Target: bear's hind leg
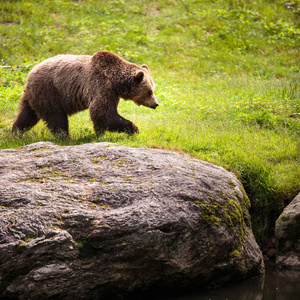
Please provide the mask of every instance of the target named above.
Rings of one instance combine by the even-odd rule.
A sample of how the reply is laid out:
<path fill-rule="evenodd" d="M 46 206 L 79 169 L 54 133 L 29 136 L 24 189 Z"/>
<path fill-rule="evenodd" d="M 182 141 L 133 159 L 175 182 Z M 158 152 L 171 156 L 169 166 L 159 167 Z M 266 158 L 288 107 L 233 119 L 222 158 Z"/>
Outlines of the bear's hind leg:
<path fill-rule="evenodd" d="M 43 118 L 46 123 L 48 128 L 49 128 L 53 135 L 61 135 L 65 137 L 69 137 L 69 131 L 68 118 L 66 113 L 62 111 L 61 112 L 54 114 L 53 114 L 46 116 Z"/>
<path fill-rule="evenodd" d="M 25 97 L 24 95 L 23 97 L 19 114 L 16 120 L 13 125 L 12 130 L 13 133 L 17 132 L 22 133 L 29 130 L 30 129 L 39 121 L 39 118 L 35 112 L 31 107 Z"/>

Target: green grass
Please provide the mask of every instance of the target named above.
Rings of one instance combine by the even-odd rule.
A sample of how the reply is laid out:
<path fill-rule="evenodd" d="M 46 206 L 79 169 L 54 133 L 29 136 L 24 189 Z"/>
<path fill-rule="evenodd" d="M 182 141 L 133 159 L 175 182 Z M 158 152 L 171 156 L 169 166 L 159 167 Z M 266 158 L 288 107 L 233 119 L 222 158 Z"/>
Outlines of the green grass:
<path fill-rule="evenodd" d="M 243 183 L 252 203 L 251 211 L 255 234 L 259 241 L 263 241 L 283 208 L 300 190 L 300 119 L 288 117 L 293 113 L 300 113 L 300 6 L 298 0 L 288 6 L 285 1 L 258 0 L 254 1 L 231 0 L 199 1 L 146 0 L 123 1 L 99 1 L 93 0 L 71 1 L 56 0 L 30 1 L 11 1 L 3 0 L 0 4 L 0 148 L 15 148 L 34 142 L 45 140 L 64 145 L 106 141 L 137 147 L 155 147 L 188 153 L 196 157 L 221 165 L 235 173 Z M 121 102 L 119 109 L 120 114 L 136 123 L 141 133 L 132 137 L 125 134 L 109 133 L 97 138 L 93 130 L 88 111 L 70 117 L 70 132 L 73 140 L 64 140 L 53 137 L 42 122 L 22 137 L 11 135 L 10 130 L 18 110 L 18 103 L 29 71 L 37 62 L 60 53 L 91 54 L 99 50 L 109 50 L 136 64 L 147 63 L 156 84 L 156 93 L 160 106 L 155 110 L 135 106 L 132 102 Z"/>

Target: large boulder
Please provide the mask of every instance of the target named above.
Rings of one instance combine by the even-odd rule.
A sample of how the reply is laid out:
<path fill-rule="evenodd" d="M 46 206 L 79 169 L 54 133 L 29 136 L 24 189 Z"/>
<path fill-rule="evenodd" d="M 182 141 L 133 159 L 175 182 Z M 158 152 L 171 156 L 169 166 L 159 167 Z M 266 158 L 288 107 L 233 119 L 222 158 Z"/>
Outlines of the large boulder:
<path fill-rule="evenodd" d="M 287 268 L 291 269 L 300 270 L 300 193 L 284 210 L 276 222 L 275 231 L 276 242 L 277 250 L 276 265 L 281 268 Z"/>
<path fill-rule="evenodd" d="M 42 142 L 26 146 L 16 150 L 0 150 L 0 298 L 27 299 L 112 299 L 139 291 L 165 289 L 178 289 L 215 286 L 261 274 L 264 268 L 262 254 L 253 237 L 248 209 L 249 201 L 235 175 L 218 166 L 168 151 L 153 149 L 137 149 L 105 143 L 61 147 L 50 143 Z"/>

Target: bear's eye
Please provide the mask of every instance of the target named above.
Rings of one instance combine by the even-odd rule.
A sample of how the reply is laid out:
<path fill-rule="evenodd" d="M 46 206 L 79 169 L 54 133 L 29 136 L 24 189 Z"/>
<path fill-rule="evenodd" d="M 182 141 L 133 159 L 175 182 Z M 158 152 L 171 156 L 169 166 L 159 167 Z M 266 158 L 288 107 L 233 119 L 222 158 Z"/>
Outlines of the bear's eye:
<path fill-rule="evenodd" d="M 152 96 L 153 94 L 154 93 L 150 90 L 148 93 L 149 96 Z"/>

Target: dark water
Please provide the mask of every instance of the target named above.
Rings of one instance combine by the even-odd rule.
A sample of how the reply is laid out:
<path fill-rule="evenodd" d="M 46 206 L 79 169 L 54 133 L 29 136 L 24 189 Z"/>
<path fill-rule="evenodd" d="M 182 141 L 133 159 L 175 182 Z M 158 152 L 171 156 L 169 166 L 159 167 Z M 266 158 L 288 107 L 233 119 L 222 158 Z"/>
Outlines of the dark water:
<path fill-rule="evenodd" d="M 168 296 L 156 295 L 150 298 L 142 298 L 148 300 L 152 299 L 159 300 L 296 300 L 300 299 L 300 271 L 275 270 L 268 267 L 265 277 L 256 277 L 227 287 L 210 290 L 203 292 L 197 292 Z"/>

